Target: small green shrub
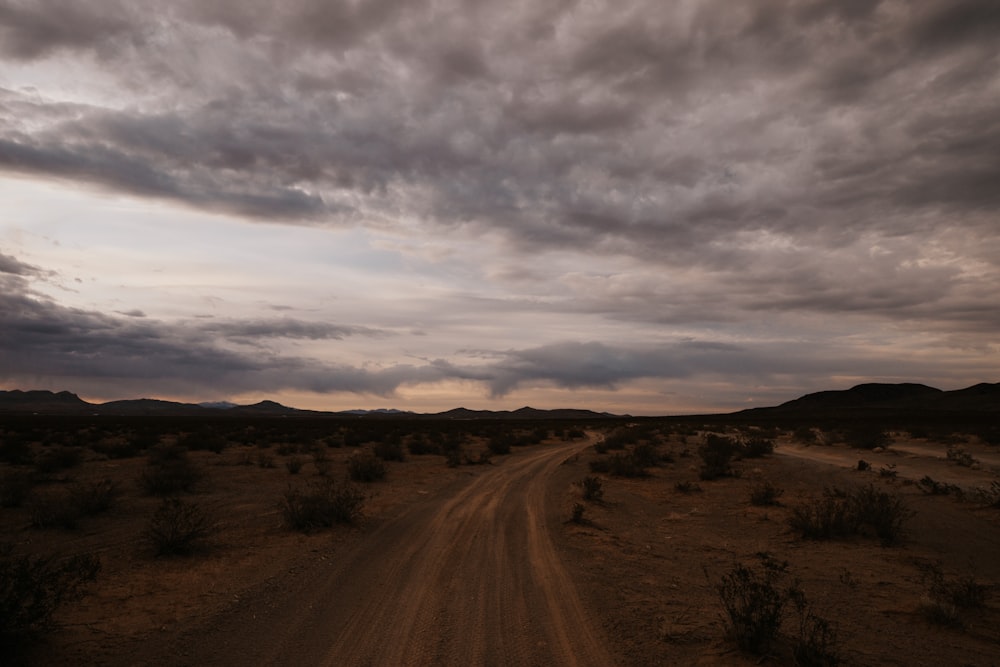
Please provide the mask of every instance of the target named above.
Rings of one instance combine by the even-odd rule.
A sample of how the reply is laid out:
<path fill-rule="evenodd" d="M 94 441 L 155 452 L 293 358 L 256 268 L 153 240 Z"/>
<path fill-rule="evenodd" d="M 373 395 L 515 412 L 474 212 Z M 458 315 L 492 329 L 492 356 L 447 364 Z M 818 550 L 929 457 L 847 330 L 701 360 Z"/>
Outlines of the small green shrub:
<path fill-rule="evenodd" d="M 186 555 L 192 553 L 196 548 L 201 547 L 212 532 L 213 524 L 199 505 L 176 498 L 166 498 L 155 512 L 145 530 L 144 535 L 156 556 L 173 555 Z"/>
<path fill-rule="evenodd" d="M 306 489 L 288 488 L 282 499 L 281 508 L 286 525 L 292 529 L 304 532 L 311 532 L 318 529 L 329 527 L 337 523 L 353 524 L 360 516 L 365 498 L 364 493 L 355 486 L 348 484 L 338 484 L 327 477 L 310 484 Z"/>
<path fill-rule="evenodd" d="M 52 629 L 54 612 L 65 603 L 75 600 L 82 596 L 84 586 L 95 579 L 100 570 L 100 561 L 95 555 L 82 555 L 60 560 L 50 557 L 14 556 L 11 544 L 0 544 L 0 620 L 0 656 L 8 655 L 26 640 L 37 637 Z"/>
<path fill-rule="evenodd" d="M 348 474 L 351 480 L 357 482 L 372 482 L 384 479 L 387 473 L 387 468 L 384 461 L 378 457 L 369 450 L 365 450 L 352 455 L 347 462 Z"/>
<path fill-rule="evenodd" d="M 701 486 L 697 483 L 692 481 L 678 481 L 674 486 L 675 490 L 680 493 L 687 494 L 701 492 L 702 490 Z"/>
<path fill-rule="evenodd" d="M 588 476 L 582 479 L 583 499 L 590 501 L 600 501 L 603 497 L 603 484 L 600 478 L 593 476 Z"/>
<path fill-rule="evenodd" d="M 291 456 L 290 458 L 286 459 L 285 464 L 287 471 L 291 474 L 297 474 L 300 472 L 303 465 L 303 460 L 297 456 Z"/>
<path fill-rule="evenodd" d="M 572 523 L 581 524 L 587 522 L 584 518 L 585 506 L 580 503 L 574 503 L 572 508 L 571 519 Z"/>

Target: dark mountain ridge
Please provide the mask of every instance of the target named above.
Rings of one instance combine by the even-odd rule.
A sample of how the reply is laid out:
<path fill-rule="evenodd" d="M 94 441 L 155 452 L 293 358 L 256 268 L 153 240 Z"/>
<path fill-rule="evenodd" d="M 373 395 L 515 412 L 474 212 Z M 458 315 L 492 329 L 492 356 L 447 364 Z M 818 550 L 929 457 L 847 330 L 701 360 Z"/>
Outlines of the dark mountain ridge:
<path fill-rule="evenodd" d="M 149 398 L 113 401 L 101 404 L 90 403 L 69 392 L 0 390 L 0 414 L 147 416 L 251 416 L 258 417 L 281 416 L 326 416 L 361 419 L 428 418 L 459 420 L 486 419 L 530 420 L 535 419 L 597 419 L 629 416 L 579 409 L 540 410 L 526 406 L 512 411 L 472 410 L 461 407 L 438 413 L 419 413 L 391 410 L 327 412 L 295 409 L 267 399 L 252 405 L 239 405 L 228 407 L 175 402 Z M 945 391 L 921 384 L 909 383 L 892 384 L 866 383 L 848 389 L 814 392 L 773 407 L 755 408 L 738 412 L 733 415 L 778 416 L 789 415 L 832 414 L 844 411 L 872 413 L 900 412 L 1000 414 L 1000 383 L 981 383 L 960 390 Z"/>

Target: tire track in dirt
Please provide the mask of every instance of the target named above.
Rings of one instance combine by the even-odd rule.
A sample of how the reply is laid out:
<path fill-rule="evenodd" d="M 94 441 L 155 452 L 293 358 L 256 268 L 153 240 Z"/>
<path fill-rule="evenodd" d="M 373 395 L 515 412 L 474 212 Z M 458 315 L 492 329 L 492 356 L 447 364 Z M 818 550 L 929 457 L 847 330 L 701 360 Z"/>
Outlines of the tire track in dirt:
<path fill-rule="evenodd" d="M 613 664 L 602 637 L 584 609 L 572 580 L 563 567 L 548 531 L 558 517 L 558 509 L 547 506 L 546 493 L 552 474 L 566 458 L 590 444 L 580 442 L 522 450 L 472 478 L 449 495 L 425 501 L 379 527 L 332 560 L 312 566 L 255 595 L 209 627 L 175 639 L 179 664 L 406 666 L 435 665 L 556 665 L 605 666 Z"/>

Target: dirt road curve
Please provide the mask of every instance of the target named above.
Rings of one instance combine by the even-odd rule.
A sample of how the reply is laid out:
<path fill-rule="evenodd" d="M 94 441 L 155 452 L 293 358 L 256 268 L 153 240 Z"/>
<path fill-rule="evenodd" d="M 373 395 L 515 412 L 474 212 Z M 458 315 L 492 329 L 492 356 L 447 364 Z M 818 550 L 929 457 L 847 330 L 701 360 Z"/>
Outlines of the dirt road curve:
<path fill-rule="evenodd" d="M 553 503 L 546 502 L 552 474 L 565 459 L 588 444 L 582 442 L 520 451 L 438 497 L 422 502 L 358 540 L 350 547 L 258 589 L 229 612 L 161 647 L 156 665 L 328 665 L 332 666 L 477 665 L 609 665 L 613 663 L 556 553 L 548 531 L 561 520 Z"/>

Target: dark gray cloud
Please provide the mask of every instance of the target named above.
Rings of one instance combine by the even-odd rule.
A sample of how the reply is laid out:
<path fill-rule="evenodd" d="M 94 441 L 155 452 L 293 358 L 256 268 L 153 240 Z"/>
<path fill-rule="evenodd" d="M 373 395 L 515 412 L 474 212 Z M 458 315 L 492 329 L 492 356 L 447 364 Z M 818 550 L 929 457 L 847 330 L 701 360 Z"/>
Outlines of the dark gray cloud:
<path fill-rule="evenodd" d="M 1000 204 L 1000 9 L 993 0 L 796 0 L 594 3 L 547 1 L 520 5 L 452 2 L 188 1 L 144 5 L 90 0 L 0 1 L 0 55 L 15 65 L 57 66 L 64 61 L 101 75 L 90 95 L 0 81 L 0 171 L 69 182 L 267 222 L 371 228 L 402 236 L 488 241 L 525 264 L 562 252 L 579 258 L 580 273 L 534 273 L 559 283 L 560 295 L 536 300 L 505 298 L 504 310 L 602 316 L 613 322 L 700 327 L 706 337 L 766 318 L 811 323 L 795 333 L 813 341 L 814 317 L 833 316 L 871 331 L 886 327 L 932 335 L 980 336 L 1000 326 L 993 296 L 1000 278 L 995 212 Z M 721 358 L 737 373 L 775 355 L 757 346 L 701 352 L 677 345 L 658 350 L 593 341 L 521 348 L 468 367 L 451 359 L 372 372 L 281 357 L 309 387 L 373 387 L 384 393 L 405 382 L 449 378 L 483 382 L 496 396 L 537 381 L 563 387 L 610 387 L 647 375 L 674 379 L 713 371 Z M 0 272 L 13 307 L 50 309 L 23 320 L 4 315 L 8 333 L 32 325 L 96 336 L 100 330 L 165 344 L 163 360 L 189 349 L 207 354 L 217 349 L 131 311 L 127 320 L 60 308 L 26 291 L 33 268 L 0 254 Z M 219 338 L 221 359 L 261 378 L 268 373 L 239 348 L 257 340 L 319 341 L 382 335 L 380 328 L 265 318 L 203 322 L 189 331 Z M 627 269 L 588 274 L 587 256 Z M 508 286 L 532 271 L 519 265 L 498 280 Z"/>

